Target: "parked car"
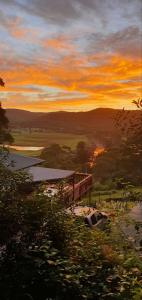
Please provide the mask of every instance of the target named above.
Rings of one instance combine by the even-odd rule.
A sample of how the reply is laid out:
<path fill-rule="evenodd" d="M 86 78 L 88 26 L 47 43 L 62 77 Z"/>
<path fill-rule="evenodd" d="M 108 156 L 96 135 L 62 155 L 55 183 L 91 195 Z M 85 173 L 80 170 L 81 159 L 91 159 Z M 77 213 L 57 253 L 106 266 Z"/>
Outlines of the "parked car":
<path fill-rule="evenodd" d="M 108 221 L 109 223 L 109 215 L 107 213 L 103 212 L 100 211 L 92 207 L 82 206 L 79 206 L 75 207 L 67 209 L 67 212 L 70 213 L 76 217 L 84 218 L 83 219 L 86 225 L 92 228 L 97 227 L 95 228 L 103 229 L 105 229 L 104 228 Z"/>

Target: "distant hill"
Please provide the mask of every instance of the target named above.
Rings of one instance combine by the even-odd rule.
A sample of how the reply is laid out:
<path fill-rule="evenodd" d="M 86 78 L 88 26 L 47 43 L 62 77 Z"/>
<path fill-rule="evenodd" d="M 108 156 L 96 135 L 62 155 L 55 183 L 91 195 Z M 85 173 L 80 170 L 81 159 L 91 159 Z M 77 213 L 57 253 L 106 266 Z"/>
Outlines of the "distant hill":
<path fill-rule="evenodd" d="M 36 119 L 42 115 L 42 113 L 36 113 L 24 110 L 16 109 L 8 109 L 6 110 L 7 116 L 10 122 L 10 126 L 21 127 L 21 126 L 23 127 L 27 127 L 26 124 L 27 124 L 31 121 Z"/>
<path fill-rule="evenodd" d="M 62 111 L 58 112 L 42 113 L 38 112 L 38 113 L 15 109 L 7 109 L 7 115 L 9 119 L 11 127 L 20 128 L 18 127 L 31 128 L 43 128 L 51 130 L 59 131 L 64 132 L 89 133 L 95 131 L 100 131 L 113 132 L 116 130 L 114 126 L 114 119 L 119 110 L 117 109 L 103 108 L 100 108 L 85 112 L 68 112 Z M 140 112 L 136 111 L 130 111 L 130 116 L 134 117 Z"/>

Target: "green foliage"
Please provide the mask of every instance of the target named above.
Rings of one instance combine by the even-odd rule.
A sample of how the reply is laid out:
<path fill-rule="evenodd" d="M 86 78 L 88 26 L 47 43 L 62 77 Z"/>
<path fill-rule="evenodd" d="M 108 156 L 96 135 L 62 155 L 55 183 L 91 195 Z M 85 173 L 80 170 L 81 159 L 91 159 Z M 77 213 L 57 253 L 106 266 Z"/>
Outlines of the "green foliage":
<path fill-rule="evenodd" d="M 70 169 L 74 169 L 75 168 L 74 159 L 74 155 L 70 147 L 63 147 L 58 144 L 53 144 L 47 148 L 44 149 L 41 154 L 41 158 L 47 161 L 43 164 L 46 166 L 52 168 Z"/>
<path fill-rule="evenodd" d="M 81 300 L 85 299 L 92 300 L 98 300 L 102 299 L 107 300 L 118 300 L 127 299 L 139 300 L 141 296 L 142 267 L 137 257 L 134 257 L 133 253 L 127 255 L 125 250 L 127 246 L 120 235 L 109 235 L 109 231 L 103 232 L 88 229 L 85 225 L 68 214 L 64 208 L 60 197 L 56 199 L 49 198 L 36 192 L 26 195 L 24 190 L 20 187 L 26 187 L 30 180 L 26 173 L 21 173 L 17 172 L 13 173 L 4 168 L 1 163 L 0 170 L 0 184 L 2 193 L 0 195 L 0 288 L 2 300 L 45 300 L 49 299 L 64 300 L 68 299 Z M 67 152 L 70 158 L 75 156 L 69 148 L 62 148 L 58 145 L 55 145 L 50 148 L 46 149 L 44 154 L 48 164 L 48 154 L 50 158 L 49 163 L 58 162 L 60 166 L 63 162 L 68 164 L 67 157 Z M 80 145 L 78 150 L 78 163 L 83 165 L 85 157 L 86 149 Z M 107 184 L 112 186 L 112 181 Z"/>
<path fill-rule="evenodd" d="M 105 184 L 101 184 L 100 182 L 95 182 L 94 185 L 94 190 L 96 191 L 100 191 L 98 192 L 103 191 L 108 191 L 112 190 L 116 188 L 116 183 L 110 180 L 106 180 Z"/>
<path fill-rule="evenodd" d="M 41 157 L 43 159 L 47 161 L 44 164 L 45 166 L 53 168 L 69 169 L 73 169 L 86 172 L 88 169 L 88 164 L 90 160 L 92 154 L 92 150 L 85 142 L 81 141 L 77 145 L 75 150 L 71 150 L 71 148 L 66 146 L 61 146 L 58 144 L 53 144 L 48 147 L 42 150 Z"/>
<path fill-rule="evenodd" d="M 86 165 L 87 161 L 88 163 L 89 157 L 89 153 L 90 155 L 88 147 L 86 143 L 82 141 L 80 141 L 77 146 L 76 149 L 76 161 L 82 165 Z"/>
<path fill-rule="evenodd" d="M 26 196 L 27 188 L 31 182 L 29 177 L 26 173 L 22 172 L 15 172 L 13 173 L 8 169 L 3 166 L 2 162 L 1 160 L 0 169 L 0 244 L 1 246 L 6 243 L 10 241 L 19 231 L 21 227 L 22 222 L 25 217 L 23 214 L 23 209 L 26 201 L 26 207 L 27 207 L 33 203 L 31 202 L 27 202 Z"/>
<path fill-rule="evenodd" d="M 0 144 L 4 144 L 5 142 L 11 144 L 13 141 L 13 137 L 12 137 L 8 128 L 9 122 L 6 116 L 6 113 L 4 109 L 2 107 L 0 102 Z"/>
<path fill-rule="evenodd" d="M 0 287 L 2 300 L 22 300 L 20 299 L 45 300 L 48 298 L 61 300 L 66 299 L 70 300 L 85 299 L 95 300 L 104 299 L 132 299 L 135 291 L 135 295 L 139 293 L 141 276 L 139 268 L 137 274 L 131 270 L 133 266 L 137 266 L 136 262 L 124 263 L 123 259 L 118 251 L 116 246 L 111 242 L 106 234 L 96 230 L 94 231 L 86 228 L 84 224 L 68 215 L 58 199 L 50 199 L 42 195 L 33 193 L 27 197 L 22 197 L 17 188 L 17 195 L 4 205 L 3 201 L 0 211 L 0 221 L 4 216 L 6 217 L 1 224 L 1 229 L 7 228 L 7 232 L 4 234 L 5 238 L 1 238 L 1 252 Z"/>
<path fill-rule="evenodd" d="M 121 132 L 123 139 L 121 142 L 119 147 L 110 147 L 103 153 L 97 157 L 94 171 L 95 177 L 104 182 L 109 178 L 113 179 L 121 177 L 123 178 L 125 182 L 130 181 L 130 183 L 137 185 L 141 184 L 142 176 L 140 165 L 142 165 L 142 113 L 141 106 L 142 100 L 133 101 L 139 110 L 133 119 L 128 111 L 123 110 L 118 112 L 115 119 L 115 125 Z"/>
<path fill-rule="evenodd" d="M 29 186 L 31 182 L 29 177 L 26 172 L 15 172 L 13 173 L 9 170 L 8 169 L 1 166 L 0 167 L 0 191 L 1 189 L 0 197 L 0 201 L 7 203 L 8 201 L 12 201 L 12 199 L 14 200 L 17 195 L 17 192 L 20 191 L 24 193 L 24 188 L 26 193 L 26 187 L 28 190 L 28 184 Z"/>

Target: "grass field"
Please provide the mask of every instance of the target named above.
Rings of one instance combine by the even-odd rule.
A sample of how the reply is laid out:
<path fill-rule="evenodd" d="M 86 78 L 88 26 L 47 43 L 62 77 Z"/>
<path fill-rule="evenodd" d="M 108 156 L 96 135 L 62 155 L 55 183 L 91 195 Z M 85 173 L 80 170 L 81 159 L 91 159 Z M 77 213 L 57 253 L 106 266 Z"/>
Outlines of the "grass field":
<path fill-rule="evenodd" d="M 70 134 L 66 133 L 48 132 L 34 132 L 30 133 L 25 131 L 20 131 L 22 132 L 12 132 L 12 134 L 14 138 L 14 145 L 22 146 L 45 147 L 49 146 L 51 144 L 56 143 L 61 145 L 65 145 L 71 147 L 71 148 L 75 148 L 75 147 L 79 141 L 87 141 L 87 139 L 84 135 Z"/>
<path fill-rule="evenodd" d="M 95 205 L 97 203 L 98 206 L 99 204 L 99 208 L 102 209 L 105 203 L 105 208 L 107 205 L 108 202 L 108 208 L 110 205 L 108 200 L 114 200 L 121 199 L 122 202 L 120 203 L 123 203 L 124 195 L 124 190 L 119 190 L 101 191 L 95 191 L 95 189 L 93 189 L 91 197 L 91 198 L 90 202 L 88 197 L 85 197 L 82 202 L 83 204 L 88 205 Z M 142 196 L 142 186 L 138 186 L 140 187 L 135 187 L 131 190 L 135 193 L 141 193 Z M 119 206 L 119 201 L 118 204 Z M 111 205 L 112 207 L 112 202 Z M 111 206 L 110 208 L 112 208 Z"/>
<path fill-rule="evenodd" d="M 83 141 L 87 142 L 88 141 L 86 136 L 85 135 L 81 135 L 66 133 L 51 132 L 51 131 L 40 132 L 34 131 L 30 132 L 26 130 L 20 130 L 16 131 L 13 131 L 12 134 L 14 138 L 14 143 L 13 145 L 26 147 L 47 147 L 52 144 L 54 143 L 59 144 L 63 146 L 68 146 L 74 149 L 79 141 Z M 13 149 L 10 151 L 15 152 L 23 155 L 34 156 L 39 156 L 41 152 L 41 150 L 34 151 L 32 150 L 23 150 L 17 151 Z"/>

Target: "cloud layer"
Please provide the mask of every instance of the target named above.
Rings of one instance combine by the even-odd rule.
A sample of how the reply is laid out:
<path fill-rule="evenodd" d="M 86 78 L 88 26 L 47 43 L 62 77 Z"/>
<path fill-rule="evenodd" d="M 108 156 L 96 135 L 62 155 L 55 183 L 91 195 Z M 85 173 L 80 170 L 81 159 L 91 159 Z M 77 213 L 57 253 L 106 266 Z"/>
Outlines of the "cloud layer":
<path fill-rule="evenodd" d="M 0 51 L 0 57 L 1 71 L 0 76 L 4 78 L 6 82 L 6 86 L 5 90 L 1 90 L 1 99 L 6 107 L 14 107 L 27 109 L 35 111 L 46 111 L 66 109 L 67 110 L 87 110 L 102 106 L 108 107 L 120 107 L 125 106 L 131 108 L 131 102 L 133 99 L 141 96 L 141 71 L 142 42 L 140 13 L 141 7 L 141 1 L 137 0 L 133 1 L 109 0 L 102 1 L 96 0 L 56 0 L 52 1 L 48 0 L 31 0 L 30 2 L 26 0 L 0 0 L 1 7 L 0 14 L 0 36 L 1 40 Z"/>

